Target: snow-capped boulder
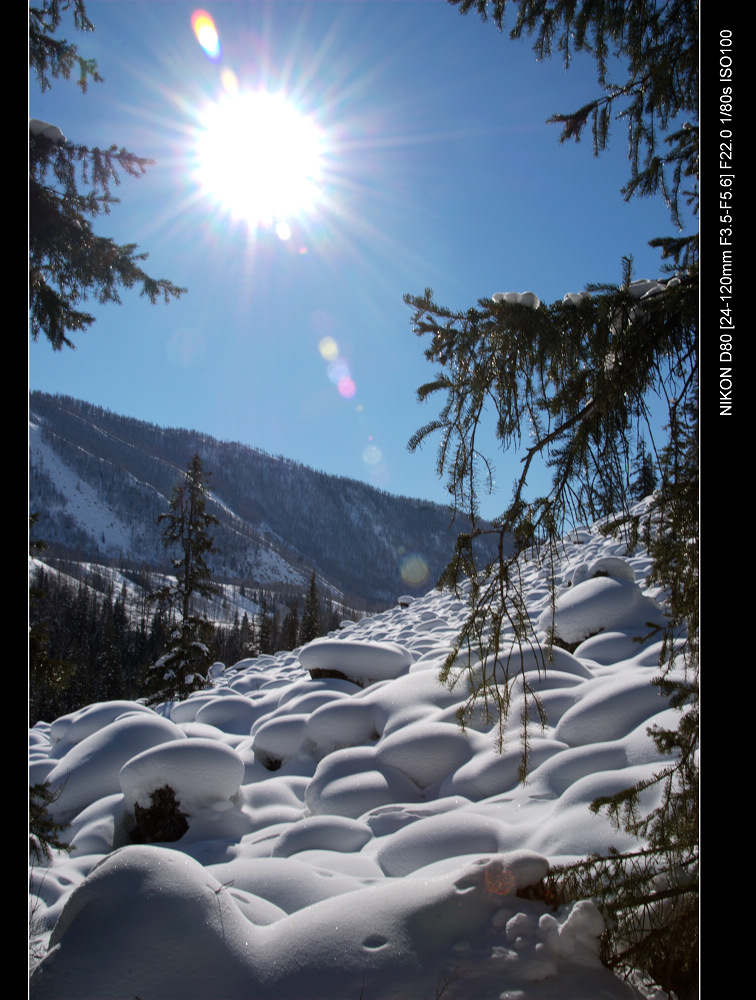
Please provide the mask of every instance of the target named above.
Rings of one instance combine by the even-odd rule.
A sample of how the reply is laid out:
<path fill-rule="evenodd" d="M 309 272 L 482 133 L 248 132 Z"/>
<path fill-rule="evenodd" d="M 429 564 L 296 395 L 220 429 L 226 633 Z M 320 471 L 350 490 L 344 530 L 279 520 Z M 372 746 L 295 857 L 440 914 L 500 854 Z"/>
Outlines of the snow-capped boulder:
<path fill-rule="evenodd" d="M 234 749 L 216 740 L 199 738 L 187 738 L 181 741 L 150 748 L 128 760 L 120 770 L 119 783 L 124 796 L 124 808 L 133 815 L 137 802 L 143 809 L 150 806 L 152 793 L 167 785 L 174 790 L 176 799 L 182 812 L 190 818 L 206 807 L 220 811 L 230 808 L 232 798 L 236 795 L 244 776 L 244 761 Z"/>
<path fill-rule="evenodd" d="M 226 696 L 213 698 L 204 702 L 199 708 L 195 717 L 196 722 L 215 726 L 227 733 L 241 735 L 249 735 L 251 728 L 259 713 L 251 699 L 239 694 L 232 694 Z"/>
<path fill-rule="evenodd" d="M 576 647 L 575 654 L 579 658 L 601 664 L 612 664 L 634 658 L 644 647 L 634 640 L 633 630 L 625 631 L 606 631 L 585 640 Z"/>
<path fill-rule="evenodd" d="M 440 860 L 466 854 L 498 854 L 506 840 L 506 827 L 491 818 L 468 812 L 453 811 L 420 819 L 396 832 L 384 842 L 378 842 L 374 855 L 386 875 L 390 877 L 400 877 Z"/>
<path fill-rule="evenodd" d="M 252 748 L 256 756 L 266 768 L 274 770 L 295 756 L 302 743 L 308 715 L 294 713 L 264 720 L 253 734 Z"/>
<path fill-rule="evenodd" d="M 655 672 L 654 668 L 640 668 L 628 676 L 614 679 L 610 686 L 597 681 L 591 682 L 582 698 L 563 714 L 556 727 L 556 738 L 571 747 L 576 747 L 620 739 L 640 725 L 643 721 L 668 708 L 668 701 L 651 682 Z"/>
<path fill-rule="evenodd" d="M 631 564 L 625 559 L 615 556 L 603 556 L 589 565 L 587 572 L 587 578 L 594 578 L 598 576 L 606 576 L 618 579 L 626 579 L 635 583 L 635 572 Z"/>
<path fill-rule="evenodd" d="M 299 663 L 314 676 L 323 676 L 323 672 L 335 672 L 364 686 L 376 681 L 393 679 L 407 672 L 412 662 L 411 653 L 404 646 L 391 642 L 320 638 L 302 647 L 299 653 Z"/>
<path fill-rule="evenodd" d="M 272 857 L 286 857 L 306 851 L 321 849 L 346 853 L 359 851 L 373 836 L 371 829 L 365 823 L 351 818 L 340 816 L 325 815 L 305 817 L 282 832 L 277 839 L 272 852 Z"/>
<path fill-rule="evenodd" d="M 456 723 L 419 721 L 400 729 L 383 738 L 376 748 L 376 759 L 382 764 L 392 766 L 406 775 L 420 788 L 426 788 L 443 779 L 467 762 L 475 752 L 489 745 L 489 739 L 473 731 L 464 734 Z"/>
<path fill-rule="evenodd" d="M 321 761 L 306 789 L 305 802 L 311 814 L 316 815 L 326 814 L 356 818 L 377 807 L 398 801 L 405 802 L 418 801 L 421 796 L 420 789 L 404 773 L 389 765 L 379 763 L 373 747 L 356 747 L 333 752 Z"/>
<path fill-rule="evenodd" d="M 127 713 L 140 713 L 155 717 L 155 711 L 144 705 L 127 699 L 95 703 L 58 718 L 50 726 L 50 740 L 57 757 L 61 757 L 76 744 Z"/>
<path fill-rule="evenodd" d="M 134 756 L 149 748 L 166 743 L 186 740 L 185 735 L 180 728 L 170 721 L 155 714 L 134 713 L 118 719 L 93 733 L 78 743 L 60 760 L 49 774 L 47 780 L 59 796 L 50 806 L 50 813 L 57 822 L 67 822 L 96 800 L 121 791 L 118 776 L 123 765 Z"/>
<path fill-rule="evenodd" d="M 358 746 L 378 739 L 373 708 L 369 703 L 352 699 L 343 699 L 320 706 L 310 715 L 305 726 L 303 748 L 318 761 L 335 750 L 353 746 Z"/>
<path fill-rule="evenodd" d="M 216 660 L 209 668 L 206 676 L 208 681 L 216 680 L 221 678 L 226 668 L 222 662 Z"/>
<path fill-rule="evenodd" d="M 660 607 L 650 598 L 645 596 L 636 584 L 627 579 L 607 576 L 600 576 L 585 581 L 557 595 L 554 613 L 550 608 L 542 612 L 538 620 L 539 628 L 546 634 L 553 628 L 555 638 L 567 643 L 578 643 L 603 631 L 637 628 L 639 634 L 648 631 L 647 622 L 663 624 L 663 617 Z"/>

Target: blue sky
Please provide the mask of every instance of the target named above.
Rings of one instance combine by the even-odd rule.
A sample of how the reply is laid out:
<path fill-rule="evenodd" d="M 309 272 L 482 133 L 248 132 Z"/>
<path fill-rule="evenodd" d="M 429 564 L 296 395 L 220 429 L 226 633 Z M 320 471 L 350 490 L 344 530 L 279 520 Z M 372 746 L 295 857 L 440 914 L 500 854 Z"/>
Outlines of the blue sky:
<path fill-rule="evenodd" d="M 55 123 L 73 141 L 104 147 L 113 143 L 157 161 L 143 179 L 122 179 L 119 204 L 95 231 L 150 253 L 145 270 L 189 288 L 181 301 L 151 306 L 135 292 L 124 292 L 122 306 L 89 304 L 98 321 L 74 339 L 78 350 L 54 352 L 43 341 L 29 344 L 29 387 L 71 395 L 133 417 L 248 444 L 334 474 L 365 480 L 390 492 L 445 502 L 444 487 L 435 474 L 435 447 L 410 455 L 405 444 L 414 431 L 437 413 L 437 403 L 418 404 L 415 390 L 433 374 L 401 296 L 432 287 L 438 303 L 462 309 L 498 291 L 532 291 L 548 303 L 595 281 L 620 281 L 622 255 L 634 254 L 637 278 L 660 274 L 659 255 L 646 242 L 673 230 L 662 201 L 623 201 L 620 190 L 629 173 L 626 132 L 618 122 L 608 153 L 594 160 L 588 136 L 580 145 L 558 145 L 558 127 L 544 124 L 552 113 L 577 109 L 597 93 L 593 62 L 576 60 L 566 73 L 558 57 L 538 64 L 528 41 L 516 42 L 440 0 L 243 0 L 201 3 L 92 0 L 86 6 L 96 32 L 83 35 L 64 25 L 82 55 L 96 59 L 105 83 L 91 85 L 83 96 L 73 82 L 58 81 L 43 95 L 30 75 L 29 116 Z M 319 131 L 322 167 L 315 204 L 289 214 L 290 235 L 237 217 L 216 191 L 199 184 L 197 147 L 204 110 L 234 90 L 278 92 Z M 213 18 L 220 42 L 220 59 L 210 59 L 196 39 L 190 19 L 199 6 Z M 483 503 L 484 514 L 495 515 L 509 495 L 518 464 L 502 454 L 496 460 L 498 495 Z"/>

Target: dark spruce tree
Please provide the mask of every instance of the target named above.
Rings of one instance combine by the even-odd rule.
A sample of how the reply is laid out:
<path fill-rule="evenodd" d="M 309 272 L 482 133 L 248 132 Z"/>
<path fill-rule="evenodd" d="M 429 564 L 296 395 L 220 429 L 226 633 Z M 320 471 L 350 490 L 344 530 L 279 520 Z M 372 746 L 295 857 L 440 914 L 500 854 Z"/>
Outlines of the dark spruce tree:
<path fill-rule="evenodd" d="M 153 162 L 114 145 L 105 150 L 68 141 L 57 126 L 33 119 L 29 128 L 29 222 L 30 328 L 33 341 L 45 336 L 55 350 L 75 346 L 68 335 L 86 329 L 94 322 L 94 316 L 78 307 L 87 300 L 120 303 L 119 291 L 136 287 L 153 303 L 178 297 L 186 290 L 167 280 L 151 278 L 140 266 L 148 254 L 138 253 L 136 243 L 119 245 L 112 239 L 95 234 L 91 223 L 118 202 L 111 189 L 120 184 L 121 173 L 138 179 Z M 74 69 L 78 70 L 78 86 L 85 92 L 89 81 L 101 82 L 95 61 L 79 56 L 76 46 L 55 36 L 60 27 L 62 14 L 70 9 L 75 29 L 85 32 L 94 30 L 82 0 L 43 0 L 29 7 L 29 63 L 43 92 L 50 87 L 52 79 L 68 79 Z"/>
<path fill-rule="evenodd" d="M 259 623 L 259 652 L 265 654 L 271 654 L 275 652 L 275 630 L 274 615 L 270 610 L 266 596 L 264 594 L 260 602 Z"/>
<path fill-rule="evenodd" d="M 300 625 L 298 640 L 300 645 L 311 641 L 322 634 L 322 626 L 319 595 L 317 587 L 315 572 L 313 570 L 307 594 L 305 599 L 304 608 Z"/>
<path fill-rule="evenodd" d="M 146 682 L 148 700 L 153 703 L 184 698 L 192 691 L 204 686 L 210 662 L 210 645 L 213 629 L 212 623 L 196 609 L 199 601 L 217 593 L 206 559 L 214 550 L 209 529 L 219 521 L 207 511 L 207 485 L 209 474 L 204 471 L 199 455 L 195 454 L 178 484 L 174 487 L 169 511 L 159 516 L 159 522 L 164 522 L 163 544 L 177 553 L 172 561 L 175 578 L 150 596 L 173 621 L 166 651 L 148 671 Z"/>
<path fill-rule="evenodd" d="M 289 605 L 288 609 L 283 621 L 278 642 L 278 649 L 290 651 L 295 649 L 299 644 L 300 627 L 299 610 L 299 602 L 295 598 Z"/>
<path fill-rule="evenodd" d="M 50 654 L 50 615 L 43 609 L 44 587 L 39 585 L 43 581 L 44 573 L 40 572 L 29 586 L 29 621 L 28 644 L 29 688 L 29 717 L 32 724 L 54 712 L 60 704 L 70 683 L 74 668 L 73 664 L 62 658 Z M 40 556 L 47 546 L 43 539 L 29 539 L 29 556 L 34 557 Z M 29 517 L 30 535 L 34 528 L 39 516 L 37 512 Z"/>
<path fill-rule="evenodd" d="M 612 120 L 621 112 L 628 129 L 631 174 L 624 196 L 662 194 L 679 233 L 649 241 L 660 249 L 666 278 L 650 283 L 633 282 L 631 257 L 625 258 L 617 285 L 587 284 L 585 292 L 554 303 L 483 299 L 460 312 L 436 304 L 431 291 L 407 297 L 416 334 L 427 338 L 426 358 L 440 367 L 433 380 L 418 389 L 421 401 L 440 393 L 445 399 L 439 415 L 412 436 L 410 449 L 439 434 L 438 472 L 446 477 L 453 506 L 470 517 L 471 530 L 458 538 L 455 553 L 440 582 L 469 597 L 469 614 L 441 675 L 448 683 L 468 682 L 469 698 L 459 717 L 463 725 L 480 706 L 498 718 L 500 740 L 507 726 L 512 692 L 524 660 L 503 654 L 499 673 L 487 668 L 514 639 L 522 649 L 538 644 L 519 583 L 518 560 L 523 553 L 551 561 L 558 557 L 557 544 L 567 526 L 613 512 L 605 530 L 623 533 L 631 544 L 644 540 L 652 558 L 650 581 L 667 591 L 667 616 L 656 684 L 679 711 L 677 728 L 654 727 L 648 733 L 669 762 L 648 781 L 591 804 L 639 838 L 637 850 L 598 856 L 553 872 L 564 898 L 597 897 L 607 920 L 602 955 L 607 965 L 624 974 L 643 974 L 682 1000 L 698 996 L 698 238 L 680 232 L 683 198 L 696 213 L 698 174 L 698 5 L 691 0 L 629 4 L 559 0 L 449 0 L 503 27 L 505 13 L 513 11 L 512 37 L 533 34 L 539 58 L 558 50 L 568 67 L 574 52 L 583 51 L 595 57 L 601 94 L 578 111 L 553 116 L 563 127 L 562 140 L 578 139 L 590 121 L 595 155 L 605 149 Z M 501 450 L 522 460 L 509 503 L 491 527 L 480 522 L 479 498 L 492 482 L 493 456 L 479 451 L 485 412 L 494 413 L 494 430 Z M 648 403 L 654 395 L 666 409 L 666 441 L 656 444 L 658 485 L 643 517 L 630 508 L 634 495 L 629 471 L 636 460 L 629 443 L 653 432 Z M 539 497 L 528 493 L 528 478 L 537 460 L 552 470 L 550 486 Z M 492 535 L 499 553 L 492 562 L 480 559 L 480 540 Z M 522 779 L 528 767 L 528 715 L 522 721 Z M 626 75 L 618 84 L 608 78 L 618 69 Z M 523 674 L 526 694 L 540 707 Z"/>
<path fill-rule="evenodd" d="M 60 836 L 67 828 L 67 824 L 58 823 L 50 816 L 48 809 L 60 796 L 62 788 L 53 789 L 46 781 L 30 786 L 28 803 L 29 809 L 29 852 L 30 862 L 34 865 L 44 866 L 52 860 L 52 850 L 70 852 L 70 846 Z"/>
<path fill-rule="evenodd" d="M 630 493 L 632 499 L 641 500 L 653 494 L 657 484 L 657 477 L 653 455 L 647 449 L 644 438 L 640 437 L 632 467 L 632 477 Z"/>
<path fill-rule="evenodd" d="M 258 655 L 258 643 L 255 635 L 254 616 L 251 622 L 245 610 L 242 619 L 239 632 L 240 652 L 239 659 L 254 657 Z"/>

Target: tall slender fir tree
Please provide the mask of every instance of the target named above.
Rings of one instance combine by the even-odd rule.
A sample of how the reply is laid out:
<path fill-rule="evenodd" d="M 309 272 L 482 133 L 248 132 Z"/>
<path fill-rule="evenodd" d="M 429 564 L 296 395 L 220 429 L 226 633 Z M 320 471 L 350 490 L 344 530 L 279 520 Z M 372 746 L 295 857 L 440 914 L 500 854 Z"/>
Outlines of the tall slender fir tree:
<path fill-rule="evenodd" d="M 322 627 L 319 595 L 317 585 L 315 572 L 313 570 L 305 602 L 299 632 L 298 640 L 300 644 L 308 643 L 322 634 Z"/>
<path fill-rule="evenodd" d="M 209 641 L 213 626 L 204 615 L 196 610 L 197 600 L 215 595 L 218 587 L 211 581 L 211 572 L 206 559 L 214 550 L 209 528 L 219 520 L 207 511 L 208 474 L 204 470 L 199 455 L 195 453 L 180 481 L 174 488 L 168 512 L 159 516 L 159 522 L 164 522 L 163 541 L 167 548 L 173 548 L 178 553 L 173 559 L 174 580 L 152 594 L 152 599 L 173 613 L 174 625 L 169 641 L 169 648 L 157 661 L 148 673 L 147 685 L 150 702 L 182 698 L 204 685 L 210 662 Z"/>

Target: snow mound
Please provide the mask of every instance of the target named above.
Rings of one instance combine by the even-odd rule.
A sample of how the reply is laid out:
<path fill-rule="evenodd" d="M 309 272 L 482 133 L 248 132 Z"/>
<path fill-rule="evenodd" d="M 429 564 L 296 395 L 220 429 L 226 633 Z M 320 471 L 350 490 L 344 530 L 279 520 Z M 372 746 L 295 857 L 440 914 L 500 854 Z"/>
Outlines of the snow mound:
<path fill-rule="evenodd" d="M 46 778 L 53 789 L 59 791 L 59 796 L 49 809 L 56 822 L 63 823 L 70 821 L 79 812 L 100 798 L 121 791 L 118 776 L 124 764 L 142 751 L 161 744 L 186 739 L 185 734 L 173 723 L 152 713 L 148 715 L 137 713 L 116 720 L 86 737 L 63 756 Z"/>
<path fill-rule="evenodd" d="M 119 783 L 124 796 L 124 807 L 133 814 L 136 803 L 145 808 L 150 806 L 152 792 L 167 785 L 173 789 L 182 812 L 191 817 L 204 808 L 215 808 L 220 811 L 229 807 L 240 786 L 244 776 L 244 761 L 233 749 L 216 740 L 199 738 L 187 738 L 180 742 L 163 744 L 149 749 L 130 759 L 120 770 Z"/>
<path fill-rule="evenodd" d="M 275 770 L 297 753 L 304 737 L 305 727 L 308 716 L 300 713 L 277 717 L 264 721 L 254 733 L 252 748 L 256 756 L 266 768 Z"/>
<path fill-rule="evenodd" d="M 242 695 L 229 695 L 214 698 L 201 705 L 194 719 L 198 722 L 215 726 L 230 734 L 249 735 L 252 726 L 258 714 L 252 701 Z"/>
<path fill-rule="evenodd" d="M 464 735 L 456 723 L 438 722 L 434 723 L 421 721 L 406 726 L 382 739 L 376 749 L 376 759 L 380 764 L 392 766 L 410 778 L 421 790 L 445 778 L 467 762 L 476 750 L 488 746 L 490 740 L 473 732 Z"/>
<path fill-rule="evenodd" d="M 310 715 L 305 726 L 304 742 L 309 752 L 317 761 L 338 749 L 361 745 L 378 738 L 372 705 L 349 699 L 320 706 Z"/>
<path fill-rule="evenodd" d="M 125 714 L 135 712 L 153 716 L 156 714 L 149 708 L 134 701 L 122 700 L 109 702 L 96 703 L 61 717 L 54 721 L 50 728 L 50 739 L 57 756 L 61 757 L 76 744 Z"/>
<path fill-rule="evenodd" d="M 389 765 L 383 765 L 378 761 L 374 749 L 360 747 L 335 751 L 321 761 L 307 787 L 305 801 L 308 808 L 313 815 L 326 814 L 356 818 L 376 807 L 398 801 L 417 801 L 420 797 L 420 789 L 403 772 Z"/>
<path fill-rule="evenodd" d="M 506 841 L 506 830 L 503 825 L 491 819 L 466 812 L 454 812 L 422 818 L 396 832 L 377 847 L 374 856 L 387 876 L 398 877 L 407 875 L 434 862 L 467 854 L 498 854 Z"/>
<path fill-rule="evenodd" d="M 481 859 L 452 874 L 422 880 L 396 880 L 349 893 L 349 920 L 342 920 L 342 897 L 331 897 L 263 927 L 253 924 L 244 915 L 236 899 L 197 862 L 179 852 L 146 846 L 122 848 L 98 864 L 70 896 L 53 933 L 52 951 L 34 973 L 31 995 L 35 1000 L 156 996 L 186 1000 L 264 996 L 271 999 L 293 996 L 333 1000 L 333 968 L 338 968 L 342 997 L 357 996 L 364 982 L 383 987 L 398 983 L 414 993 L 437 977 L 439 957 L 457 942 L 484 932 L 509 896 L 546 874 L 548 861 L 529 852 Z M 129 915 L 130 934 L 114 933 L 114 915 L 121 911 Z"/>
<path fill-rule="evenodd" d="M 491 300 L 498 303 L 518 304 L 533 309 L 538 309 L 540 305 L 540 301 L 534 293 L 530 292 L 516 293 L 518 292 L 509 292 L 505 293 L 494 293 Z"/>
<path fill-rule="evenodd" d="M 375 681 L 395 678 L 407 672 L 412 662 L 412 657 L 409 651 L 399 644 L 388 642 L 322 638 L 314 640 L 299 651 L 299 663 L 308 671 L 336 671 L 351 680 L 356 681 L 364 686 Z"/>
<path fill-rule="evenodd" d="M 184 701 L 151 710 L 131 702 L 100 703 L 34 728 L 29 734 L 30 781 L 49 776 L 60 796 L 50 809 L 72 847 L 29 875 L 40 941 L 49 951 L 30 978 L 31 998 L 158 997 L 287 1000 L 385 1000 L 438 995 L 457 1000 L 510 996 L 523 1000 L 645 1000 L 652 996 L 617 979 L 597 961 L 602 922 L 590 900 L 555 909 L 544 902 L 542 881 L 551 864 L 638 843 L 589 804 L 648 778 L 669 764 L 647 733 L 654 724 L 674 727 L 677 714 L 653 684 L 663 646 L 657 637 L 638 643 L 648 621 L 661 621 L 659 605 L 640 588 L 649 571 L 649 556 L 583 525 L 563 541 L 558 564 L 541 564 L 535 554 L 519 566 L 529 615 L 543 633 L 552 626 L 549 581 L 557 581 L 555 634 L 572 649 L 504 646 L 495 662 L 460 657 L 448 686 L 438 676 L 467 613 L 465 603 L 438 590 L 348 626 L 343 632 L 290 652 L 241 661 Z M 169 784 L 190 824 L 171 845 L 136 846 L 134 828 L 136 805 L 149 809 L 151 793 Z M 512 698 L 500 748 L 498 718 L 476 705 L 464 733 L 456 723 L 474 684 L 507 683 Z M 530 719 L 524 783 L 520 719 Z M 546 713 L 543 727 L 535 709 L 536 696 Z"/>
<path fill-rule="evenodd" d="M 343 817 L 333 816 L 312 816 L 303 819 L 282 832 L 278 837 L 272 853 L 273 857 L 287 857 L 307 850 L 324 849 L 346 853 L 359 851 L 373 836 L 371 829 L 365 823 Z"/>
<path fill-rule="evenodd" d="M 608 576 L 601 576 L 582 582 L 557 596 L 554 612 L 550 609 L 545 610 L 538 619 L 539 628 L 546 634 L 551 628 L 557 638 L 568 643 L 577 643 L 602 631 L 636 627 L 639 632 L 648 632 L 647 622 L 663 625 L 663 616 L 657 603 L 644 595 L 636 584 L 626 579 Z"/>

